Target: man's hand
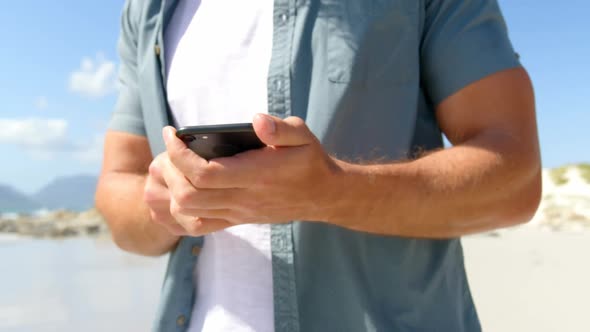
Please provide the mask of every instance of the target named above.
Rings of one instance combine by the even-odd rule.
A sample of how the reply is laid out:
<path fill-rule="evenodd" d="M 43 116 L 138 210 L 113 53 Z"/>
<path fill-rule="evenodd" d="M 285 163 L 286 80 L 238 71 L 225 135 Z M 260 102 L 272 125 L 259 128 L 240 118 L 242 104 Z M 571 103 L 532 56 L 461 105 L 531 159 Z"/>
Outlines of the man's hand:
<path fill-rule="evenodd" d="M 147 137 L 113 131 L 108 131 L 106 135 L 102 171 L 97 185 L 96 200 L 96 207 L 104 217 L 109 226 L 114 242 L 124 250 L 144 255 L 155 256 L 165 254 L 175 247 L 180 237 L 171 234 L 163 227 L 152 221 L 150 208 L 143 199 L 148 173 L 149 166 L 153 159 Z M 154 183 L 154 179 L 150 179 L 150 183 Z"/>
<path fill-rule="evenodd" d="M 230 157 L 206 161 L 190 150 L 175 135 L 174 128 L 166 127 L 163 132 L 168 154 L 151 172 L 156 179 L 160 170 L 159 187 L 163 193 L 164 182 L 168 192 L 170 214 L 186 234 L 193 236 L 203 235 L 232 225 L 248 223 L 279 223 L 294 220 L 320 221 L 354 230 L 386 235 L 437 238 L 455 237 L 525 222 L 535 211 L 540 198 L 540 165 L 532 89 L 526 73 L 520 68 L 491 75 L 459 91 L 436 107 L 440 125 L 455 147 L 433 152 L 413 161 L 388 164 L 352 165 L 329 157 L 301 119 L 293 117 L 283 120 L 265 115 L 257 115 L 253 122 L 256 134 L 268 147 L 249 151 Z M 170 224 L 171 217 L 161 219 Z M 165 210 L 166 202 L 158 206 Z"/>
<path fill-rule="evenodd" d="M 340 171 L 339 162 L 331 158 L 325 153 L 317 139 L 300 118 L 291 117 L 284 120 L 266 115 L 259 114 L 254 118 L 253 125 L 258 137 L 268 146 L 261 149 L 248 151 L 231 157 L 214 159 L 210 161 L 205 160 L 186 147 L 184 143 L 176 137 L 174 127 L 165 127 L 163 133 L 167 148 L 168 158 L 162 157 L 163 166 L 153 167 L 162 170 L 162 176 L 172 198 L 170 204 L 171 214 L 191 236 L 200 235 L 235 224 L 254 223 L 279 223 L 294 220 L 316 220 L 325 219 L 322 215 L 325 204 L 338 194 L 332 185 Z"/>
<path fill-rule="evenodd" d="M 201 225 L 202 221 L 195 215 L 185 215 L 172 195 L 168 187 L 166 179 L 172 183 L 179 177 L 183 177 L 174 166 L 169 159 L 167 151 L 157 156 L 150 165 L 147 179 L 144 191 L 144 199 L 150 210 L 151 220 L 162 226 L 172 234 L 176 236 L 199 236 L 229 227 L 231 224 L 223 220 L 211 220 L 205 225 Z"/>
<path fill-rule="evenodd" d="M 157 156 L 152 162 L 149 167 L 149 173 L 147 177 L 144 192 L 144 200 L 149 208 L 151 220 L 161 225 L 172 234 L 178 236 L 187 235 L 186 231 L 176 222 L 170 211 L 170 193 L 162 174 L 166 163 L 169 161 L 166 151 Z"/>

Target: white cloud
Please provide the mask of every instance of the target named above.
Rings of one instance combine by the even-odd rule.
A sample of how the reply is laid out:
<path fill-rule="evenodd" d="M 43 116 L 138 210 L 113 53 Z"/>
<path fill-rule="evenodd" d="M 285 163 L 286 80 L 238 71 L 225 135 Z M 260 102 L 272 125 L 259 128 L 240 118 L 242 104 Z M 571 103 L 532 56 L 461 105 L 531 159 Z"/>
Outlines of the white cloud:
<path fill-rule="evenodd" d="M 69 87 L 70 91 L 89 97 L 96 98 L 102 97 L 115 91 L 117 83 L 116 76 L 116 66 L 114 62 L 106 60 L 103 55 L 99 53 L 95 59 L 87 57 L 83 58 L 79 69 L 70 74 L 69 83 Z"/>
<path fill-rule="evenodd" d="M 68 121 L 61 119 L 25 118 L 27 119 L 0 119 L 0 144 L 8 144 L 15 145 L 26 151 L 34 158 L 47 160 L 52 159 L 59 155 L 68 155 L 83 162 L 92 163 L 100 161 L 102 157 L 103 135 L 96 135 L 91 140 L 79 139 L 73 140 L 68 137 Z"/>
<path fill-rule="evenodd" d="M 45 110 L 48 106 L 48 101 L 46 97 L 44 96 L 39 96 L 35 101 L 35 107 L 39 110 Z"/>
<path fill-rule="evenodd" d="M 0 143 L 10 144 L 14 144 L 27 149 L 44 149 L 48 148 L 55 149 L 59 147 L 67 145 L 67 140 L 66 136 L 68 125 L 67 121 L 62 119 L 51 119 L 29 118 L 27 119 L 0 119 Z"/>

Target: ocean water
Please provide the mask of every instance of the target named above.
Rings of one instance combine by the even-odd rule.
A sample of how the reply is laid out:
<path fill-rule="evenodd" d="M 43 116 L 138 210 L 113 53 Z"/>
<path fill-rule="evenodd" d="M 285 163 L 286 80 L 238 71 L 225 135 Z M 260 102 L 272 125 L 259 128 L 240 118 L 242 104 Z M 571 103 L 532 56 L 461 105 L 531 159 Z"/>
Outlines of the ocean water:
<path fill-rule="evenodd" d="M 0 239 L 0 331 L 21 332 L 48 332 L 109 331 L 118 332 L 149 331 L 157 306 L 159 294 L 166 263 L 166 257 L 154 258 L 141 257 L 122 252 L 111 241 L 82 238 L 66 240 L 38 240 L 2 235 Z"/>

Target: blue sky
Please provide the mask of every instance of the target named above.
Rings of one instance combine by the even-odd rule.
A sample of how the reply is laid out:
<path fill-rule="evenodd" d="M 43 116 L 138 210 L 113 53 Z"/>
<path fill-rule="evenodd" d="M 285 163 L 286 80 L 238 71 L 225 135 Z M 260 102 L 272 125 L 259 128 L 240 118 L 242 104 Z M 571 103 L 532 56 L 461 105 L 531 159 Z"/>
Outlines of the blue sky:
<path fill-rule="evenodd" d="M 57 176 L 76 174 L 97 174 L 100 166 L 101 142 L 116 96 L 115 77 L 117 64 L 116 43 L 120 13 L 123 1 L 83 1 L 63 0 L 58 7 L 47 1 L 21 0 L 7 2 L 0 14 L 0 34 L 3 68 L 0 77 L 0 97 L 2 104 L 0 115 L 0 184 L 8 184 L 28 193 L 35 191 Z M 538 117 L 544 167 L 552 167 L 568 163 L 590 161 L 590 128 L 590 24 L 586 16 L 590 9 L 590 2 L 583 0 L 572 0 L 559 7 L 553 1 L 523 0 L 500 0 L 513 42 L 532 78 L 536 89 Z"/>

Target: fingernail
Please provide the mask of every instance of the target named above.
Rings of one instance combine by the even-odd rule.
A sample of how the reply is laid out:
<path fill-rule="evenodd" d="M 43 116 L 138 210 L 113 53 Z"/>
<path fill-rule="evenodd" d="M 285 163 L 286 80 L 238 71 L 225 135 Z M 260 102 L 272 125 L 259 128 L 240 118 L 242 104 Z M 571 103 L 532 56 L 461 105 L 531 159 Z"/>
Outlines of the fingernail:
<path fill-rule="evenodd" d="M 274 119 L 273 119 L 267 115 L 263 114 L 258 115 L 263 118 L 267 122 L 268 128 L 268 133 L 270 134 L 274 134 L 276 131 L 276 125 Z"/>
<path fill-rule="evenodd" d="M 166 143 L 167 142 L 170 140 L 172 133 L 171 127 L 167 126 L 163 128 L 163 137 Z"/>

